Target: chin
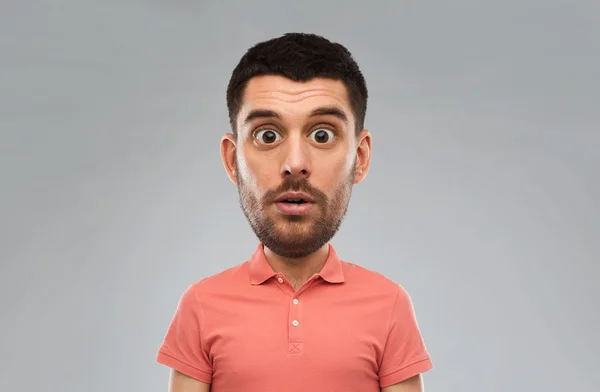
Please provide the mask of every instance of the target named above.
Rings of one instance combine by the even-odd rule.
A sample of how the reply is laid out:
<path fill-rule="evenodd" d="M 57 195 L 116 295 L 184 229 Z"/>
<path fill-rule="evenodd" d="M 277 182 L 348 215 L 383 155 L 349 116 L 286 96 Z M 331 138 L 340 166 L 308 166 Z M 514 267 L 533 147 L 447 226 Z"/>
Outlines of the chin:
<path fill-rule="evenodd" d="M 277 219 L 278 224 L 277 225 L 279 231 L 286 232 L 290 231 L 301 232 L 310 232 L 313 227 L 314 227 L 315 219 L 308 216 L 304 216 L 292 215 L 290 216 L 284 216 Z"/>

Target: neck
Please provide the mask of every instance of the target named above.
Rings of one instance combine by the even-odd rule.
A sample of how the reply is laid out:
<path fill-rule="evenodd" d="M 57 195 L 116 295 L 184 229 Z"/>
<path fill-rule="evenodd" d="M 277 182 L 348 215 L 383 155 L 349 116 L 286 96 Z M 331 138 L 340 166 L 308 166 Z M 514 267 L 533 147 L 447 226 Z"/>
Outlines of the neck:
<path fill-rule="evenodd" d="M 264 253 L 267 260 L 275 272 L 282 273 L 294 287 L 297 290 L 315 274 L 319 273 L 323 267 L 329 255 L 329 245 L 325 244 L 318 250 L 304 257 L 298 258 L 286 258 L 274 253 L 268 248 L 264 246 Z"/>

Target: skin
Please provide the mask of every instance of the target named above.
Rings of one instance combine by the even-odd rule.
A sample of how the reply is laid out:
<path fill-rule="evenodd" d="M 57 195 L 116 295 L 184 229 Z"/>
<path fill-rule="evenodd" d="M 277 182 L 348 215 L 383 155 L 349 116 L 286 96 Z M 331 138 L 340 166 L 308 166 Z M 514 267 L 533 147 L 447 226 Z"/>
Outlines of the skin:
<path fill-rule="evenodd" d="M 401 382 L 381 389 L 381 392 L 424 392 L 424 389 L 422 375 L 419 374 L 415 376 Z"/>
<path fill-rule="evenodd" d="M 346 88 L 342 82 L 330 79 L 314 79 L 308 82 L 296 82 L 281 76 L 270 75 L 252 78 L 248 83 L 244 95 L 244 101 L 237 118 L 237 135 L 226 133 L 221 140 L 221 156 L 227 174 L 231 181 L 244 191 L 240 193 L 243 205 L 253 200 L 257 205 L 253 213 L 269 222 L 277 236 L 292 241 L 296 238 L 310 239 L 318 222 L 329 219 L 340 222 L 349 201 L 351 187 L 365 179 L 369 169 L 371 158 L 371 135 L 365 128 L 357 134 L 354 116 L 349 102 Z M 299 257 L 281 256 L 265 245 L 265 256 L 274 271 L 282 273 L 296 289 L 321 270 L 328 256 L 328 244 L 324 243 L 309 254 Z M 314 191 L 332 202 L 315 205 L 308 216 L 298 219 L 293 219 L 277 211 L 269 195 L 286 181 L 306 181 Z M 193 379 L 173 370 L 170 383 L 170 392 L 209 392 L 210 385 Z M 382 392 L 423 392 L 421 376 L 417 376 L 390 387 L 383 388 Z M 336 108 L 337 114 L 329 112 L 313 115 L 315 109 Z M 248 116 L 257 111 L 270 111 L 272 115 L 254 116 L 247 122 Z M 327 129 L 327 142 L 322 143 L 323 138 L 316 138 L 316 132 Z M 265 138 L 265 130 L 276 131 L 277 137 Z"/>
<path fill-rule="evenodd" d="M 169 392 L 210 392 L 210 384 L 199 381 L 180 372 L 173 369 L 171 372 L 169 384 Z"/>
<path fill-rule="evenodd" d="M 244 103 L 237 118 L 237 137 L 228 132 L 221 140 L 221 154 L 225 168 L 230 180 L 238 186 L 242 181 L 247 192 L 258 200 L 268 192 L 279 187 L 285 179 L 291 177 L 307 180 L 313 188 L 331 200 L 335 200 L 353 172 L 349 186 L 360 183 L 368 173 L 371 154 L 371 136 L 368 130 L 363 130 L 356 136 L 354 118 L 347 96 L 346 88 L 342 82 L 328 79 L 317 79 L 304 83 L 295 82 L 283 77 L 270 75 L 257 77 L 250 80 L 245 90 Z M 265 254 L 274 271 L 283 273 L 294 287 L 298 288 L 314 274 L 319 272 L 328 255 L 328 247 L 326 243 L 307 256 L 301 257 L 282 257 L 265 245 Z M 277 212 L 272 203 L 265 206 L 262 212 L 274 225 L 278 235 L 291 237 L 308 235 L 323 215 L 322 211 L 316 211 L 307 219 L 292 222 L 285 216 Z M 280 136 L 278 142 L 266 145 L 262 139 L 258 140 L 255 133 L 265 129 L 274 129 Z M 331 130 L 332 141 L 327 143 L 316 143 L 314 132 L 321 129 Z M 321 108 L 335 108 L 345 115 L 346 120 L 330 114 L 311 116 L 312 111 Z M 255 110 L 271 110 L 280 117 L 258 117 L 246 123 L 245 118 Z M 344 198 L 341 203 L 346 205 L 349 198 L 349 193 Z"/>
<path fill-rule="evenodd" d="M 172 370 L 170 379 L 169 392 L 210 392 L 210 384 L 205 383 L 194 379 L 175 370 Z M 381 389 L 381 392 L 424 392 L 423 384 L 421 375 L 417 375 L 402 382 Z"/>

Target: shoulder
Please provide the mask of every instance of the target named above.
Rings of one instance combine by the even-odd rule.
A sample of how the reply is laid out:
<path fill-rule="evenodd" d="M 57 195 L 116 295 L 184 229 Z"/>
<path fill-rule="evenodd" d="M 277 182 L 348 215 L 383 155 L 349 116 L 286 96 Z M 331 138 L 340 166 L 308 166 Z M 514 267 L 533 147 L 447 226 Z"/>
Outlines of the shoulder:
<path fill-rule="evenodd" d="M 249 284 L 249 279 L 247 262 L 244 262 L 212 275 L 202 278 L 191 283 L 186 289 L 183 295 L 193 297 L 200 299 L 238 290 L 239 288 Z"/>
<path fill-rule="evenodd" d="M 391 323 L 397 322 L 409 325 L 415 321 L 415 312 L 412 299 L 408 292 L 403 285 L 380 273 L 355 264 L 345 262 L 344 265 L 348 272 L 348 281 L 353 291 L 359 292 L 362 299 L 366 298 L 370 300 L 371 308 L 379 310 L 388 317 Z"/>
<path fill-rule="evenodd" d="M 395 281 L 381 273 L 351 262 L 343 261 L 343 267 L 345 279 L 353 286 L 357 286 L 366 291 L 376 293 L 395 300 L 398 295 L 405 295 L 406 292 L 399 282 Z"/>

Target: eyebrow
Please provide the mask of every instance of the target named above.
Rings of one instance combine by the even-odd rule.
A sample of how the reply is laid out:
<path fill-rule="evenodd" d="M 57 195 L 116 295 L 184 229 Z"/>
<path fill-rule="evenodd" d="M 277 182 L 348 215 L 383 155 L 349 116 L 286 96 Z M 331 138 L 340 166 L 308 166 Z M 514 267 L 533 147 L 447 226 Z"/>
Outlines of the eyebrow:
<path fill-rule="evenodd" d="M 341 108 L 334 106 L 330 106 L 326 107 L 322 107 L 315 109 L 311 112 L 310 117 L 321 116 L 332 116 L 336 117 L 346 123 L 348 123 L 348 118 L 345 112 Z"/>
<path fill-rule="evenodd" d="M 309 117 L 326 116 L 334 116 L 348 124 L 348 118 L 345 112 L 341 108 L 334 106 L 318 107 L 310 112 Z M 246 125 L 252 121 L 256 119 L 263 118 L 273 118 L 281 120 L 281 116 L 276 112 L 271 110 L 265 109 L 254 109 L 248 114 L 244 120 L 244 125 Z"/>
<path fill-rule="evenodd" d="M 246 117 L 244 121 L 244 125 L 246 125 L 252 121 L 256 119 L 263 118 L 272 118 L 281 119 L 281 116 L 277 113 L 271 110 L 261 109 L 255 109 L 257 110 L 252 110 Z"/>

